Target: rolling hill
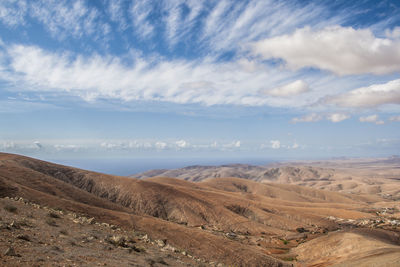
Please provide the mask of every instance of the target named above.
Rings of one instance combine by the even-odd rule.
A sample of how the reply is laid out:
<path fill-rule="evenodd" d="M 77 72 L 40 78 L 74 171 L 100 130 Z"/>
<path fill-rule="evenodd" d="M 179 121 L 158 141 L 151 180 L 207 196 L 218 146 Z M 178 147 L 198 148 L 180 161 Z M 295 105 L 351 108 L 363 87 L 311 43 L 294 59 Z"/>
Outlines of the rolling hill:
<path fill-rule="evenodd" d="M 0 158 L 0 197 L 22 198 L 34 203 L 54 209 L 59 209 L 93 218 L 99 222 L 115 225 L 125 231 L 135 231 L 146 234 L 153 243 L 162 242 L 178 251 L 212 265 L 257 266 L 289 266 L 301 264 L 319 264 L 319 266 L 366 260 L 367 256 L 387 255 L 388 261 L 400 253 L 399 239 L 388 238 L 399 233 L 397 203 L 375 194 L 355 194 L 336 192 L 280 182 L 262 182 L 234 177 L 200 179 L 201 183 L 165 177 L 156 177 L 145 179 L 137 179 L 107 175 L 55 164 L 17 155 L 1 153 Z M 353 234 L 356 229 L 360 244 L 350 257 L 327 257 L 322 253 L 320 258 L 316 257 L 310 258 L 304 257 L 313 246 L 306 245 L 333 240 L 344 240 Z M 381 249 L 377 251 L 364 249 L 363 243 L 370 245 L 376 243 Z M 331 241 L 332 249 L 341 244 Z M 374 231 L 379 231 L 379 238 L 370 238 L 377 235 Z M 364 233 L 362 229 L 371 229 Z M 239 168 L 247 168 L 240 164 Z"/>

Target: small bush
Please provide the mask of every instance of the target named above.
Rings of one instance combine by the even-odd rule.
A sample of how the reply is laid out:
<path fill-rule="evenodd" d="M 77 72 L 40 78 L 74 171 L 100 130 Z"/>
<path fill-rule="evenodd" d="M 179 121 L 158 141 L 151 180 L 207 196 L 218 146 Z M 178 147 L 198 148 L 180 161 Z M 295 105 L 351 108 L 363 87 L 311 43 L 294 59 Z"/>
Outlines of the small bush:
<path fill-rule="evenodd" d="M 54 227 L 58 227 L 58 226 L 54 220 L 49 218 L 46 220 L 46 222 L 47 224 Z"/>
<path fill-rule="evenodd" d="M 65 230 L 60 230 L 60 232 L 59 233 L 63 235 L 68 235 L 68 232 Z"/>
<path fill-rule="evenodd" d="M 51 212 L 47 215 L 51 218 L 59 219 L 60 217 L 61 216 L 56 213 L 52 212 Z"/>
<path fill-rule="evenodd" d="M 17 208 L 14 206 L 10 205 L 6 205 L 4 208 L 6 211 L 14 213 L 17 213 Z"/>

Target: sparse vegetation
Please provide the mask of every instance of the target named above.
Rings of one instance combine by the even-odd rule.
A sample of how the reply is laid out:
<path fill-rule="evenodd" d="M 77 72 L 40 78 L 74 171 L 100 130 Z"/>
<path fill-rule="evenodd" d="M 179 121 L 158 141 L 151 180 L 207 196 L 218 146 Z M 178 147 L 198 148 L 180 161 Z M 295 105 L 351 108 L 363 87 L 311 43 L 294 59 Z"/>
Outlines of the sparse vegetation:
<path fill-rule="evenodd" d="M 24 235 L 18 235 L 17 238 L 25 241 L 31 241 L 30 237 L 28 235 L 22 234 Z"/>
<path fill-rule="evenodd" d="M 57 219 L 61 218 L 60 215 L 54 212 L 51 212 L 47 215 L 51 218 L 53 218 Z"/>
<path fill-rule="evenodd" d="M 283 260 L 286 261 L 296 261 L 297 260 L 296 257 L 291 257 L 293 256 L 289 257 L 285 257 L 281 259 Z"/>
<path fill-rule="evenodd" d="M 46 223 L 49 225 L 53 227 L 58 227 L 57 223 L 55 222 L 56 221 L 50 218 L 48 218 L 47 220 L 46 218 Z"/>
<path fill-rule="evenodd" d="M 68 232 L 65 230 L 60 230 L 60 232 L 59 233 L 63 235 L 68 235 Z"/>
<path fill-rule="evenodd" d="M 3 207 L 5 208 L 4 209 L 9 212 L 13 213 L 17 213 L 17 207 L 16 207 L 12 205 L 7 205 Z"/>
<path fill-rule="evenodd" d="M 281 239 L 281 240 L 285 246 L 286 245 L 289 244 L 289 241 L 285 239 Z"/>

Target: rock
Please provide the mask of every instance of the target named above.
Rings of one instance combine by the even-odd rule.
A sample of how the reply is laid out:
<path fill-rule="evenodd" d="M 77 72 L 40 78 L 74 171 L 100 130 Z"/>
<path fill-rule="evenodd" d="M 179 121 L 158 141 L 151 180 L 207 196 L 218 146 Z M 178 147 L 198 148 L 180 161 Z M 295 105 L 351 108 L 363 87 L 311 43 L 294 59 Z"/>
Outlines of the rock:
<path fill-rule="evenodd" d="M 170 251 L 175 252 L 178 250 L 176 248 L 168 244 L 162 249 L 165 251 Z"/>
<path fill-rule="evenodd" d="M 27 235 L 17 235 L 17 238 L 25 241 L 31 241 L 29 236 Z"/>
<path fill-rule="evenodd" d="M 166 243 L 164 240 L 155 240 L 155 242 L 158 246 L 163 247 L 167 244 Z"/>
<path fill-rule="evenodd" d="M 226 236 L 229 238 L 236 238 L 237 236 L 235 233 L 231 232 L 230 233 L 226 233 Z"/>
<path fill-rule="evenodd" d="M 116 246 L 127 247 L 126 240 L 126 238 L 122 236 L 116 235 L 114 235 L 110 237 L 105 240 L 112 244 Z"/>
<path fill-rule="evenodd" d="M 18 223 L 13 220 L 10 224 L 9 226 L 12 228 L 19 229 L 20 229 L 20 227 Z"/>
<path fill-rule="evenodd" d="M 15 248 L 10 247 L 8 248 L 7 248 L 4 254 L 6 256 L 22 257 L 21 256 L 21 255 L 16 253 L 14 249 Z"/>

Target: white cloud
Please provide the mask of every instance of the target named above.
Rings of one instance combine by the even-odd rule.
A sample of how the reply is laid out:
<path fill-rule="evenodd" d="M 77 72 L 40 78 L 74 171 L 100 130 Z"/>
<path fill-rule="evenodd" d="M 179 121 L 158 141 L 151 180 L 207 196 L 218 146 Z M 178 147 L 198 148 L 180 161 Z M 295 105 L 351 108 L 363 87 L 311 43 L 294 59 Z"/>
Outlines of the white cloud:
<path fill-rule="evenodd" d="M 307 83 L 305 81 L 301 80 L 297 80 L 295 81 L 290 83 L 283 86 L 279 87 L 269 90 L 263 90 L 262 93 L 273 96 L 280 97 L 291 97 L 309 91 L 309 87 Z"/>
<path fill-rule="evenodd" d="M 336 27 L 328 27 L 321 30 L 314 30 L 309 27 L 298 29 L 293 33 L 289 35 L 283 35 L 262 40 L 257 42 L 252 45 L 252 51 L 266 59 L 273 58 L 281 58 L 285 60 L 290 68 L 297 69 L 305 67 L 314 67 L 325 70 L 331 71 L 337 74 L 342 75 L 370 73 L 377 74 L 385 74 L 400 71 L 400 41 L 393 39 L 376 37 L 369 29 L 356 29 L 349 27 L 334 26 Z"/>
<path fill-rule="evenodd" d="M 229 148 L 227 149 L 240 148 L 241 146 L 241 141 L 237 140 L 239 141 L 234 141 L 230 143 L 224 144 L 223 143 L 222 148 Z M 217 146 L 217 145 L 216 141 L 214 144 Z"/>
<path fill-rule="evenodd" d="M 18 89 L 40 92 L 63 93 L 80 97 L 87 101 L 94 101 L 99 98 L 118 99 L 124 101 L 156 101 L 178 103 L 198 103 L 206 105 L 228 104 L 250 106 L 268 105 L 273 106 L 301 106 L 311 100 L 303 99 L 283 99 L 262 95 L 258 92 L 267 84 L 272 84 L 291 79 L 294 74 L 264 67 L 251 72 L 243 68 L 240 62 L 214 62 L 207 59 L 200 61 L 186 61 L 182 60 L 162 61 L 154 61 L 154 58 L 144 58 L 137 55 L 134 64 L 130 65 L 124 64 L 120 58 L 114 57 L 102 57 L 96 54 L 89 57 L 85 57 L 68 53 L 51 53 L 36 47 L 19 45 L 14 45 L 7 48 L 7 58 L 11 64 L 6 67 L 12 71 L 0 73 L 5 79 L 14 84 L 19 84 Z"/>
<path fill-rule="evenodd" d="M 315 113 L 311 113 L 298 118 L 297 117 L 292 119 L 291 121 L 292 123 L 307 122 L 315 122 L 319 121 L 323 119 L 323 116 L 319 114 Z"/>
<path fill-rule="evenodd" d="M 348 119 L 351 117 L 347 114 L 343 113 L 332 113 L 324 114 L 314 113 L 310 113 L 312 114 L 307 114 L 301 117 L 296 117 L 291 120 L 292 123 L 309 122 L 317 122 L 325 119 L 335 123 L 340 122 L 344 120 Z"/>
<path fill-rule="evenodd" d="M 292 146 L 292 147 L 290 148 L 295 149 L 299 148 L 299 145 L 295 142 Z"/>
<path fill-rule="evenodd" d="M 383 120 L 379 120 L 379 116 L 375 114 L 373 115 L 362 117 L 360 117 L 359 120 L 361 122 L 365 122 L 374 123 L 378 125 L 384 124 L 384 121 Z"/>
<path fill-rule="evenodd" d="M 159 141 L 155 143 L 155 148 L 161 150 L 166 149 L 167 147 L 167 143 Z"/>
<path fill-rule="evenodd" d="M 83 147 L 77 146 L 79 145 L 65 144 L 57 144 L 53 146 L 55 147 L 54 148 L 58 151 L 71 151 L 75 152 L 82 148 Z"/>
<path fill-rule="evenodd" d="M 154 32 L 154 27 L 150 22 L 148 18 L 152 9 L 151 2 L 145 1 L 135 1 L 131 7 L 130 11 L 133 23 L 133 26 L 135 31 L 140 37 L 145 38 L 151 37 Z"/>
<path fill-rule="evenodd" d="M 82 1 L 77 0 L 73 1 L 53 1 L 55 0 L 46 1 L 40 0 L 42 1 L 33 1 L 31 2 L 29 15 L 37 20 L 44 25 L 46 29 L 50 32 L 53 37 L 60 39 L 64 39 L 70 36 L 75 38 L 79 38 L 84 35 L 92 36 L 103 35 L 105 22 L 101 21 L 100 12 L 94 7 L 89 7 Z"/>
<path fill-rule="evenodd" d="M 35 141 L 33 142 L 35 146 L 39 149 L 42 149 L 43 147 L 43 146 L 39 141 Z"/>
<path fill-rule="evenodd" d="M 400 115 L 396 115 L 398 116 L 392 116 L 388 119 L 391 120 L 389 121 L 400 122 Z"/>
<path fill-rule="evenodd" d="M 124 12 L 124 8 L 122 0 L 112 0 L 114 1 L 109 1 L 108 12 L 109 12 L 111 21 L 117 22 L 119 26 L 119 30 L 123 31 L 127 29 L 128 27 L 128 23 L 125 16 Z"/>
<path fill-rule="evenodd" d="M 341 122 L 342 121 L 350 118 L 350 116 L 346 114 L 340 113 L 335 113 L 327 115 L 327 119 L 335 123 L 337 122 Z"/>
<path fill-rule="evenodd" d="M 184 140 L 179 140 L 175 142 L 176 146 L 179 148 L 185 148 L 189 147 L 190 144 Z"/>
<path fill-rule="evenodd" d="M 0 2 L 0 21 L 8 25 L 13 26 L 17 25 L 18 24 L 24 24 L 25 22 L 25 17 L 27 10 L 27 2 L 23 0 L 16 1 L 14 0 L 3 0 L 1 1 Z"/>
<path fill-rule="evenodd" d="M 334 104 L 338 106 L 345 107 L 371 108 L 387 104 L 400 104 L 400 79 L 395 80 L 382 84 L 374 84 L 367 87 L 362 87 L 340 95 L 324 98 L 325 102 L 330 104 Z"/>
<path fill-rule="evenodd" d="M 272 140 L 270 141 L 271 145 L 271 148 L 274 149 L 279 149 L 281 146 L 281 144 L 279 140 Z"/>

